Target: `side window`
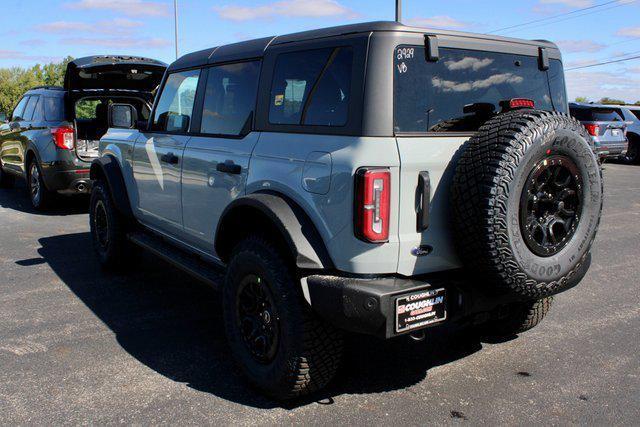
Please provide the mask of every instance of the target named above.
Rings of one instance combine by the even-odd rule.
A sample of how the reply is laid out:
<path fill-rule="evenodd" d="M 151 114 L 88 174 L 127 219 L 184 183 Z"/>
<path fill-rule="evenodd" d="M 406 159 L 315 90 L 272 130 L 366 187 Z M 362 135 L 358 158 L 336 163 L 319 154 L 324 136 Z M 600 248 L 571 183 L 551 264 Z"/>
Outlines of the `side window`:
<path fill-rule="evenodd" d="M 75 115 L 76 119 L 84 119 L 91 120 L 96 119 L 97 115 L 97 108 L 102 102 L 101 100 L 93 99 L 83 99 L 76 102 L 75 107 Z"/>
<path fill-rule="evenodd" d="M 12 119 L 13 121 L 17 121 L 24 120 L 23 117 L 23 113 L 28 101 L 30 97 L 26 96 L 20 100 L 20 101 L 14 110 L 12 114 Z"/>
<path fill-rule="evenodd" d="M 44 120 L 43 103 L 43 97 L 39 95 L 38 100 L 38 101 L 36 105 L 32 119 L 32 121 L 36 122 L 40 122 Z"/>
<path fill-rule="evenodd" d="M 346 124 L 348 116 L 353 57 L 353 50 L 349 47 L 340 47 L 288 53 L 279 55 L 276 62 L 271 90 L 269 120 L 273 124 L 313 125 L 320 126 L 342 126 Z"/>
<path fill-rule="evenodd" d="M 64 120 L 64 98 L 60 97 L 44 97 L 44 113 L 46 121 L 60 121 Z"/>
<path fill-rule="evenodd" d="M 196 91 L 200 74 L 200 70 L 191 70 L 187 71 L 174 73 L 168 76 L 156 108 L 153 121 L 153 130 L 172 132 L 187 132 L 191 121 Z"/>
<path fill-rule="evenodd" d="M 23 120 L 28 121 L 32 120 L 35 109 L 39 99 L 39 96 L 31 96 L 26 106 L 23 115 Z"/>
<path fill-rule="evenodd" d="M 201 133 L 209 134 L 238 136 L 246 129 L 250 128 L 252 115 L 255 106 L 260 69 L 260 63 L 256 61 L 217 66 L 209 68 L 204 100 L 204 104 L 202 116 Z"/>

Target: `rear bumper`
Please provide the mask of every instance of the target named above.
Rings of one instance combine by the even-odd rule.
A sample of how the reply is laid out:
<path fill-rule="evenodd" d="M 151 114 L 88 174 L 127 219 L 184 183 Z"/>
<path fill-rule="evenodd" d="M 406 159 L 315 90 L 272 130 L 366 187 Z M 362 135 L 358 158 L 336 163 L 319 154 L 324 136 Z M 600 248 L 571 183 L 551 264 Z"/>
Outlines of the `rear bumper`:
<path fill-rule="evenodd" d="M 91 190 L 91 181 L 89 175 L 90 163 L 78 161 L 71 164 L 67 162 L 53 162 L 42 165 L 43 178 L 48 189 L 63 194 L 88 194 Z"/>
<path fill-rule="evenodd" d="M 626 141 L 622 142 L 618 141 L 597 141 L 594 148 L 594 152 L 601 158 L 616 157 L 626 154 L 628 147 L 628 142 Z"/>
<path fill-rule="evenodd" d="M 335 276 L 315 275 L 307 277 L 305 293 L 314 311 L 324 319 L 338 328 L 347 331 L 377 336 L 381 338 L 390 338 L 428 328 L 438 327 L 452 323 L 475 323 L 500 306 L 521 300 L 513 295 L 483 293 L 476 288 L 484 288 L 481 282 L 472 287 L 460 272 L 454 271 L 417 279 L 413 278 L 387 277 L 379 278 L 355 278 Z M 396 298 L 424 291 L 433 291 L 444 288 L 446 292 L 446 317 L 444 321 L 405 332 L 396 332 Z"/>

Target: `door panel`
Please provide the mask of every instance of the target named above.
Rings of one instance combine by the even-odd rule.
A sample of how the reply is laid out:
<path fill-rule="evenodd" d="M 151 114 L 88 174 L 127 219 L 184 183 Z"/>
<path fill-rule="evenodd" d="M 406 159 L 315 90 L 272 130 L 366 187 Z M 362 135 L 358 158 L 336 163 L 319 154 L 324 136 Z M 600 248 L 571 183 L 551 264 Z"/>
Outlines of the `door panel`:
<path fill-rule="evenodd" d="M 182 230 L 181 191 L 180 183 L 181 179 L 182 157 L 184 148 L 190 137 L 185 135 L 172 135 L 153 133 L 145 133 L 135 143 L 133 157 L 133 169 L 139 195 L 137 209 L 142 220 L 147 223 L 169 233 L 178 233 Z"/>
<path fill-rule="evenodd" d="M 245 193 L 245 187 L 251 154 L 259 138 L 259 133 L 253 132 L 241 139 L 197 136 L 190 139 L 184 152 L 182 183 L 182 199 L 184 226 L 187 238 L 191 244 L 208 253 L 213 253 L 214 234 L 223 211 L 231 202 Z"/>

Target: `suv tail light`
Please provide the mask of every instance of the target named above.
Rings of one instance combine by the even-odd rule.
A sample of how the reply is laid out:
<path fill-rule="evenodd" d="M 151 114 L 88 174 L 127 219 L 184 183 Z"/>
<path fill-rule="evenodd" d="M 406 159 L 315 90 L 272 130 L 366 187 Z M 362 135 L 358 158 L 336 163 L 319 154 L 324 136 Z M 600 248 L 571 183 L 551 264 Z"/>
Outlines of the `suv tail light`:
<path fill-rule="evenodd" d="M 355 232 L 357 237 L 365 241 L 375 243 L 380 243 L 388 241 L 389 233 L 390 199 L 390 171 L 386 168 L 364 168 L 357 171 L 356 178 Z"/>
<path fill-rule="evenodd" d="M 70 150 L 74 148 L 74 130 L 72 127 L 64 126 L 51 129 L 55 145 L 59 148 L 62 149 Z"/>
<path fill-rule="evenodd" d="M 600 126 L 595 124 L 585 124 L 584 126 L 589 134 L 592 136 L 598 136 L 600 131 Z"/>

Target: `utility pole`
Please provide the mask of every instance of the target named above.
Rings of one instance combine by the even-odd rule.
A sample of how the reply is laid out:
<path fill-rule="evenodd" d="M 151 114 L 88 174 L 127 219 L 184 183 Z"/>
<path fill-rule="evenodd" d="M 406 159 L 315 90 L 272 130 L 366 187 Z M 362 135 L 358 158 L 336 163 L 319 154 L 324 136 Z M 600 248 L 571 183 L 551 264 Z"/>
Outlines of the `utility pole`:
<path fill-rule="evenodd" d="M 174 13 L 175 43 L 175 54 L 177 60 L 178 58 L 178 53 L 179 55 L 178 48 L 178 0 L 174 0 Z"/>
<path fill-rule="evenodd" d="M 402 19 L 402 0 L 396 0 L 395 19 L 398 23 L 400 23 Z"/>

